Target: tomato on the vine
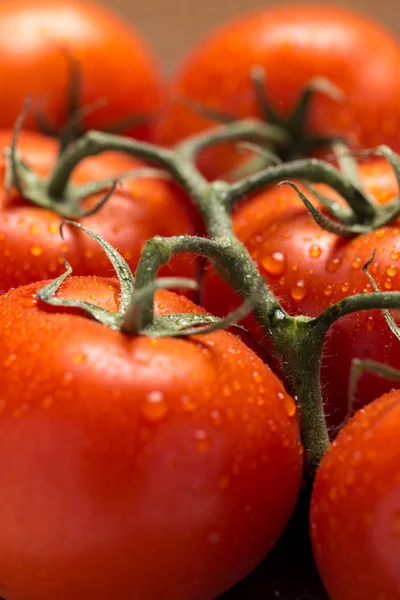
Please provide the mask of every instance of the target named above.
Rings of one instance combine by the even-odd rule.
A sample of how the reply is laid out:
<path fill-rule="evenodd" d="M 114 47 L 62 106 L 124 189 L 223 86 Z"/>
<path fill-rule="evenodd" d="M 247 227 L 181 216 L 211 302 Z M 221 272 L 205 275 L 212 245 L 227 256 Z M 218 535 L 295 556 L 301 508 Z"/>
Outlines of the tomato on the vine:
<path fill-rule="evenodd" d="M 351 239 L 346 239 L 325 231 L 315 222 L 292 188 L 288 186 L 273 186 L 241 204 L 233 215 L 233 223 L 236 234 L 247 248 L 270 287 L 289 314 L 316 317 L 329 306 L 352 294 L 374 291 L 362 268 L 376 249 L 376 256 L 369 270 L 381 291 L 400 290 L 400 224 L 398 220 L 389 225 Z M 343 317 L 331 327 L 325 346 L 322 367 L 322 392 L 325 398 L 328 420 L 331 425 L 338 425 L 346 415 L 348 408 L 348 388 L 350 367 L 353 358 L 368 358 L 400 368 L 400 357 L 397 346 L 398 342 L 389 329 L 380 311 L 362 311 Z M 384 159 L 365 162 L 359 169 L 362 184 L 380 202 L 384 203 L 398 194 L 397 183 L 389 164 Z M 221 315 L 240 303 L 238 296 L 209 268 L 204 286 L 204 305 L 212 314 Z M 392 388 L 392 383 L 371 374 L 363 374 L 357 387 L 356 408 L 370 401 Z M 257 337 L 266 337 L 252 317 L 247 323 Z M 340 198 L 329 187 L 316 185 L 327 196 L 340 202 Z M 318 205 L 309 192 L 303 187 L 304 193 Z"/>
<path fill-rule="evenodd" d="M 306 126 L 310 134 L 344 136 L 356 146 L 371 147 L 384 142 L 397 151 L 400 147 L 397 133 L 400 125 L 400 46 L 392 33 L 366 16 L 348 8 L 321 4 L 288 4 L 273 6 L 251 14 L 241 16 L 217 29 L 191 51 L 178 71 L 172 85 L 173 98 L 160 122 L 157 132 L 158 139 L 167 144 L 172 144 L 189 135 L 209 127 L 214 124 L 181 100 L 187 98 L 207 108 L 239 118 L 250 116 L 264 117 L 251 82 L 250 72 L 253 66 L 265 67 L 267 92 L 273 108 L 282 116 L 290 116 L 302 92 L 311 79 L 323 76 L 341 89 L 346 97 L 343 104 L 318 92 L 311 101 Z M 228 173 L 237 163 L 239 154 L 225 144 L 221 149 L 215 148 L 206 151 L 200 162 L 202 169 L 212 179 Z"/>
<path fill-rule="evenodd" d="M 311 505 L 310 528 L 314 554 L 324 582 L 332 600 L 394 600 L 400 598 L 400 449 L 399 445 L 400 429 L 400 391 L 396 390 L 376 400 L 364 409 L 360 410 L 342 430 L 322 461 L 316 476 Z"/>
<path fill-rule="evenodd" d="M 131 336 L 112 330 L 70 309 L 49 307 L 34 295 L 43 282 L 12 290 L 0 298 L 0 377 L 2 384 L 0 407 L 0 569 L 1 595 L 14 600 L 108 600 L 113 597 L 154 600 L 159 598 L 205 600 L 216 597 L 251 570 L 265 555 L 283 531 L 296 501 L 302 474 L 302 449 L 294 401 L 287 395 L 281 382 L 240 339 L 225 331 L 183 339 Z M 121 290 L 115 280 L 92 277 L 67 278 L 57 296 L 83 300 L 116 312 Z M 155 296 L 155 315 L 205 312 L 185 298 L 163 290 Z"/>
<path fill-rule="evenodd" d="M 77 275 L 92 274 L 109 276 L 111 267 L 100 247 L 89 237 L 76 230 L 66 230 L 63 241 L 58 231 L 63 218 L 54 212 L 34 205 L 24 198 L 12 187 L 10 191 L 5 190 L 5 177 L 6 161 L 2 151 L 10 145 L 11 132 L 0 132 L 0 173 L 2 182 L 0 186 L 0 291 L 60 274 L 64 270 L 62 258 L 67 258 Z M 132 269 L 136 268 L 143 244 L 154 235 L 196 234 L 196 227 L 189 201 L 174 183 L 155 177 L 135 178 L 121 182 L 107 203 L 95 214 L 81 218 L 81 222 L 115 246 L 124 257 Z M 74 183 L 82 184 L 116 176 L 128 171 L 145 166 L 142 162 L 116 153 L 107 152 L 95 157 L 86 159 L 77 167 L 72 178 Z M 18 140 L 18 150 L 29 165 L 42 175 L 48 175 L 55 163 L 57 147 L 54 141 L 34 132 L 22 132 Z M 184 256 L 174 257 L 162 273 L 192 277 L 196 275 L 197 264 L 193 257 Z M 88 208 L 95 205 L 104 193 L 91 196 L 83 201 L 83 207 Z M 173 220 L 165 217 L 169 213 L 174 215 Z"/>
<path fill-rule="evenodd" d="M 56 129 L 62 128 L 69 116 L 68 99 L 71 93 L 71 64 L 76 65 L 78 80 L 78 99 L 80 108 L 94 105 L 95 109 L 84 116 L 81 125 L 84 129 L 99 129 L 111 127 L 128 120 L 123 132 L 147 139 L 151 134 L 151 127 L 148 123 L 134 128 L 127 123 L 134 117 L 153 116 L 160 110 L 165 92 L 158 66 L 147 45 L 133 26 L 129 25 L 105 7 L 90 0 L 39 0 L 5 0 L 0 3 L 0 95 L 1 99 L 0 128 L 12 128 L 28 95 L 32 100 L 32 110 L 26 121 L 26 126 L 37 130 L 42 119 Z"/>

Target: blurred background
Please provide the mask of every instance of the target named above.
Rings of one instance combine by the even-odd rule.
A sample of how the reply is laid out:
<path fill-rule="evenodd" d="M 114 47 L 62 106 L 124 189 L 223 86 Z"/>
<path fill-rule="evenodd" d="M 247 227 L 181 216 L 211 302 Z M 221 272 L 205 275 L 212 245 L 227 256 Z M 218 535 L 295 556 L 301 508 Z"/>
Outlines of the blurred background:
<path fill-rule="evenodd" d="M 142 2 L 138 0 L 104 0 L 102 1 L 125 15 L 135 23 L 150 42 L 157 52 L 166 69 L 171 72 L 185 52 L 190 47 L 212 28 L 228 18 L 236 16 L 243 12 L 261 8 L 276 3 L 268 0 L 146 0 Z M 341 4 L 364 11 L 379 19 L 400 33 L 400 0 L 350 0 Z M 294 3 L 305 3 L 303 0 Z"/>

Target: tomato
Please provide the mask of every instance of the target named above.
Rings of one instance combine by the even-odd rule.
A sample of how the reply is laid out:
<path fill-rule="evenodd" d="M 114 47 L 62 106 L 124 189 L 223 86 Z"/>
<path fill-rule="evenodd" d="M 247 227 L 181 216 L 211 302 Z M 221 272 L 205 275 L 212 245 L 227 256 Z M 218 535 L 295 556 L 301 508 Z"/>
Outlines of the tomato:
<path fill-rule="evenodd" d="M 13 189 L 8 195 L 2 182 L 0 188 L 0 293 L 12 287 L 60 274 L 64 270 L 62 256 L 69 261 L 76 274 L 110 275 L 109 261 L 95 241 L 76 229 L 66 228 L 63 241 L 58 233 L 62 218 L 53 212 L 31 204 Z M 194 234 L 196 229 L 187 200 L 175 184 L 155 177 L 126 180 L 118 188 L 105 206 L 94 215 L 82 218 L 81 222 L 103 237 L 119 250 L 132 268 L 136 268 L 143 244 L 156 234 L 166 236 L 185 233 Z M 95 158 L 86 159 L 76 169 L 73 178 L 76 183 L 85 183 L 114 176 L 136 168 L 143 167 L 143 163 L 115 153 L 105 153 Z M 17 147 L 30 165 L 40 173 L 48 175 L 54 164 L 57 147 L 53 140 L 32 132 L 22 132 Z M 197 270 L 196 261 L 191 257 L 183 255 L 172 260 L 162 273 L 195 277 Z M 10 145 L 11 132 L 0 132 L 0 150 Z M 103 193 L 94 196 L 85 201 L 85 209 L 101 200 Z M 1 151 L 0 164 L 1 181 L 4 182 L 5 160 Z M 165 214 L 174 214 L 174 219 L 166 219 Z"/>
<path fill-rule="evenodd" d="M 352 294 L 373 291 L 362 266 L 371 258 L 373 250 L 377 250 L 375 260 L 369 269 L 381 291 L 400 290 L 400 224 L 398 220 L 391 225 L 351 239 L 342 238 L 322 230 L 313 220 L 293 189 L 288 186 L 273 186 L 242 203 L 234 215 L 233 222 L 236 234 L 248 249 L 260 271 L 286 310 L 293 315 L 317 316 L 329 306 Z M 322 390 L 327 403 L 326 409 L 330 425 L 338 425 L 348 413 L 348 387 L 350 366 L 353 358 L 368 358 L 400 368 L 397 340 L 390 331 L 380 311 L 365 311 L 341 318 L 330 329 L 324 351 L 322 371 Z M 359 170 L 361 179 L 366 189 L 380 202 L 386 202 L 398 193 L 397 184 L 390 166 L 383 159 L 363 164 Z M 213 314 L 224 314 L 239 303 L 238 298 L 214 272 L 209 270 L 205 281 L 204 304 Z M 391 383 L 372 374 L 365 374 L 360 380 L 357 390 L 356 407 L 369 402 L 393 387 Z M 247 324 L 258 338 L 267 338 L 252 318 Z M 332 190 L 323 186 L 314 186 L 332 199 L 341 200 Z M 310 197 L 309 193 L 303 188 L 304 193 Z"/>
<path fill-rule="evenodd" d="M 68 310 L 45 306 L 34 297 L 40 282 L 14 290 L 0 297 L 0 377 L 2 384 L 0 423 L 0 563 L 1 594 L 11 600 L 104 600 L 115 597 L 155 600 L 160 598 L 206 600 L 216 597 L 255 566 L 281 534 L 294 507 L 301 480 L 302 450 L 294 402 L 285 392 L 281 382 L 240 339 L 225 331 L 186 339 L 127 336 Z M 115 312 L 120 289 L 113 279 L 69 277 L 58 294 L 88 301 Z M 203 312 L 195 304 L 168 291 L 157 292 L 155 304 L 156 314 Z"/>
<path fill-rule="evenodd" d="M 79 101 L 81 106 L 88 106 L 104 99 L 104 103 L 83 119 L 83 128 L 101 129 L 138 115 L 154 115 L 161 107 L 165 88 L 155 59 L 133 26 L 127 24 L 111 11 L 100 5 L 87 0 L 62 0 L 55 2 L 51 0 L 3 0 L 0 4 L 0 92 L 1 100 L 0 129 L 13 127 L 27 96 L 31 97 L 33 105 L 31 113 L 26 122 L 27 127 L 37 129 L 36 113 L 41 113 L 54 127 L 59 128 L 64 125 L 68 117 L 68 97 L 70 93 L 70 79 L 71 61 L 78 64 L 80 80 Z M 151 129 L 148 125 L 131 130 L 136 136 L 146 138 L 150 137 Z"/>
<path fill-rule="evenodd" d="M 182 138 L 211 126 L 211 122 L 183 103 L 182 97 L 189 98 L 208 108 L 238 117 L 263 116 L 250 80 L 250 69 L 256 65 L 265 67 L 268 93 L 274 109 L 284 116 L 290 116 L 303 89 L 312 78 L 323 76 L 341 88 L 347 98 L 344 106 L 319 92 L 311 102 L 307 128 L 311 134 L 349 136 L 354 146 L 370 147 L 385 143 L 399 151 L 400 102 L 398 92 L 400 85 L 400 47 L 393 35 L 382 26 L 363 15 L 345 7 L 329 6 L 322 3 L 276 5 L 238 18 L 221 26 L 193 49 L 179 69 L 172 84 L 173 99 L 167 108 L 157 130 L 158 140 L 172 145 Z M 215 148 L 205 153 L 201 161 L 202 170 L 211 178 L 220 177 L 236 165 L 239 156 L 231 148 L 225 146 L 220 150 Z"/>
<path fill-rule="evenodd" d="M 400 546 L 400 450 L 399 446 L 400 424 L 400 391 L 398 390 L 381 397 L 357 413 L 340 433 L 322 461 L 315 480 L 311 508 L 311 535 L 315 557 L 331 600 L 394 600 L 400 598 L 400 573 L 399 568 Z"/>

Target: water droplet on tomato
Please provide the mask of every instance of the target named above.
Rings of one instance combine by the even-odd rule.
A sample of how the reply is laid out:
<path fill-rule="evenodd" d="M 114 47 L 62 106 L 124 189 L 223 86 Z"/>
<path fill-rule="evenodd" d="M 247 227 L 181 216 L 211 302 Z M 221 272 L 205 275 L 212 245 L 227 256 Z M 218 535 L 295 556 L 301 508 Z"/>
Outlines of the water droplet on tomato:
<path fill-rule="evenodd" d="M 39 233 L 40 231 L 40 229 L 37 224 L 31 224 L 29 228 L 30 232 L 35 235 Z"/>
<path fill-rule="evenodd" d="M 182 404 L 182 408 L 185 412 L 190 413 L 194 413 L 198 409 L 198 405 L 190 396 L 186 395 L 182 396 L 181 396 L 180 400 Z"/>
<path fill-rule="evenodd" d="M 37 257 L 43 254 L 43 248 L 40 246 L 35 246 L 37 245 L 30 247 L 30 252 L 33 256 Z"/>
<path fill-rule="evenodd" d="M 204 453 L 208 451 L 210 444 L 209 436 L 208 435 L 206 431 L 202 430 L 197 430 L 195 434 L 196 447 L 199 452 Z"/>
<path fill-rule="evenodd" d="M 291 293 L 291 297 L 295 300 L 301 300 L 305 298 L 306 294 L 305 284 L 303 280 L 298 280 L 292 287 L 290 293 Z"/>
<path fill-rule="evenodd" d="M 328 297 L 332 295 L 333 291 L 333 285 L 330 285 L 330 284 L 326 286 L 324 290 L 324 295 Z"/>
<path fill-rule="evenodd" d="M 296 413 L 297 412 L 297 408 L 295 403 L 291 396 L 290 396 L 286 394 L 284 395 L 283 396 L 283 400 L 284 408 L 286 412 L 289 417 L 293 417 Z"/>
<path fill-rule="evenodd" d="M 340 267 L 342 263 L 341 259 L 336 257 L 327 261 L 326 267 L 326 271 L 330 273 L 334 273 L 337 272 Z"/>
<path fill-rule="evenodd" d="M 390 278 L 387 278 L 384 283 L 384 285 L 385 289 L 390 290 L 392 289 L 392 282 Z"/>
<path fill-rule="evenodd" d="M 356 270 L 360 269 L 362 265 L 362 260 L 361 258 L 357 258 L 352 261 L 352 268 Z"/>
<path fill-rule="evenodd" d="M 347 282 L 346 282 L 342 284 L 341 289 L 342 292 L 345 293 L 349 290 L 350 286 L 351 285 Z"/>
<path fill-rule="evenodd" d="M 55 235 L 59 233 L 59 223 L 55 221 L 54 222 L 50 222 L 47 226 L 48 231 L 52 234 Z"/>
<path fill-rule="evenodd" d="M 76 354 L 73 358 L 74 363 L 79 364 L 85 362 L 86 358 L 87 358 L 85 354 L 81 353 L 80 354 Z"/>
<path fill-rule="evenodd" d="M 41 403 L 41 407 L 46 410 L 48 410 L 52 405 L 54 400 L 52 396 L 45 396 L 42 401 Z"/>
<path fill-rule="evenodd" d="M 392 251 L 390 254 L 390 258 L 393 260 L 398 260 L 400 257 L 400 253 L 396 251 Z"/>
<path fill-rule="evenodd" d="M 320 246 L 316 244 L 312 244 L 309 250 L 309 255 L 310 257 L 315 259 L 320 257 L 322 252 L 321 248 Z"/>
<path fill-rule="evenodd" d="M 389 277 L 393 277 L 397 275 L 398 271 L 398 269 L 395 265 L 391 264 L 386 269 L 386 273 Z"/>
<path fill-rule="evenodd" d="M 228 397 L 232 395 L 232 392 L 229 386 L 228 385 L 224 385 L 222 388 L 222 393 L 224 397 Z"/>
<path fill-rule="evenodd" d="M 213 410 L 212 412 L 211 410 L 210 416 L 214 424 L 217 425 L 221 424 L 222 420 L 221 417 L 221 413 L 217 410 Z"/>
<path fill-rule="evenodd" d="M 259 372 L 258 371 L 254 371 L 253 374 L 253 378 L 256 383 L 260 383 L 262 382 L 262 378 Z"/>
<path fill-rule="evenodd" d="M 265 271 L 270 275 L 278 276 L 283 274 L 285 270 L 286 266 L 285 261 L 285 255 L 280 252 L 275 252 L 266 256 L 261 260 L 261 264 Z"/>
<path fill-rule="evenodd" d="M 166 405 L 163 392 L 158 390 L 154 390 L 147 395 L 147 396 L 144 404 L 142 408 L 142 414 L 144 418 L 148 421 L 153 422 L 157 422 L 161 420 L 166 416 L 167 412 L 167 405 Z"/>

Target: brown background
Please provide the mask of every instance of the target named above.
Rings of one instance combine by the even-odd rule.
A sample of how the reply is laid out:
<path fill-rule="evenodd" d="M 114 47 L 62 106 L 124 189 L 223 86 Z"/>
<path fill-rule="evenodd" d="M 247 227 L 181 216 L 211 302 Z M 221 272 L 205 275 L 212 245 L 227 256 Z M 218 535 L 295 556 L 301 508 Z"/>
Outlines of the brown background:
<path fill-rule="evenodd" d="M 187 49 L 197 41 L 211 28 L 226 19 L 238 15 L 243 12 L 258 8 L 265 7 L 273 3 L 266 0 L 102 0 L 128 17 L 142 32 L 155 49 L 167 69 L 172 70 Z M 362 10 L 378 18 L 395 29 L 400 35 L 400 0 L 352 0 L 341 3 Z"/>

